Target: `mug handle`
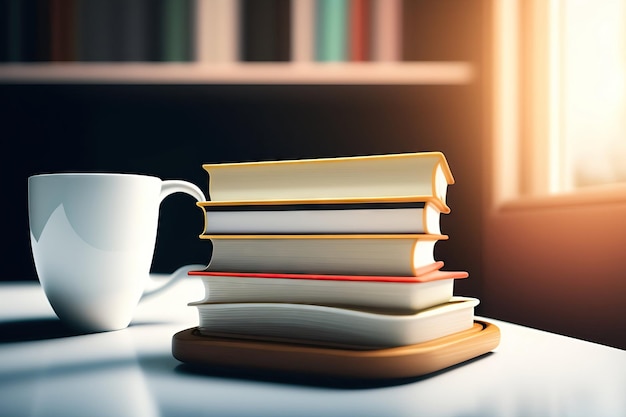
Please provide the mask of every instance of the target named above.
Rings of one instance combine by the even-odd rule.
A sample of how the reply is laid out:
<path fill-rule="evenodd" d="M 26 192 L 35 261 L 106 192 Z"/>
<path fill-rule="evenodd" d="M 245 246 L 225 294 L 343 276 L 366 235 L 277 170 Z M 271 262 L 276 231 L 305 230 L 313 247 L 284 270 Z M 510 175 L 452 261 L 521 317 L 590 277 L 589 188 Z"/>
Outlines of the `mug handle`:
<path fill-rule="evenodd" d="M 195 198 L 199 202 L 206 200 L 204 193 L 195 185 L 189 182 L 180 180 L 163 180 L 161 187 L 161 191 L 159 199 L 159 204 L 167 197 L 172 194 L 179 192 L 188 194 Z M 143 294 L 141 300 L 161 292 L 175 284 L 182 278 L 186 276 L 189 271 L 194 270 L 198 270 L 206 268 L 206 265 L 197 264 L 195 265 L 186 265 L 179 268 L 170 275 L 165 282 L 155 287 L 146 289 Z"/>

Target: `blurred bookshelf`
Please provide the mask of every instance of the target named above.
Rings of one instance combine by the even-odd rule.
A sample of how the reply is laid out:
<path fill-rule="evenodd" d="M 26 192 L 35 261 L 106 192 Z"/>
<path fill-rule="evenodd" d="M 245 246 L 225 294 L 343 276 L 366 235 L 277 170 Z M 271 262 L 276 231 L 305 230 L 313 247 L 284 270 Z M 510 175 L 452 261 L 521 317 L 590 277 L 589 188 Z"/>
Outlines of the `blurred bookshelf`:
<path fill-rule="evenodd" d="M 0 83 L 20 83 L 251 84 L 468 84 L 475 79 L 473 62 L 464 59 L 416 60 L 404 51 L 411 46 L 410 29 L 414 24 L 409 0 L 74 0 L 0 0 Z"/>

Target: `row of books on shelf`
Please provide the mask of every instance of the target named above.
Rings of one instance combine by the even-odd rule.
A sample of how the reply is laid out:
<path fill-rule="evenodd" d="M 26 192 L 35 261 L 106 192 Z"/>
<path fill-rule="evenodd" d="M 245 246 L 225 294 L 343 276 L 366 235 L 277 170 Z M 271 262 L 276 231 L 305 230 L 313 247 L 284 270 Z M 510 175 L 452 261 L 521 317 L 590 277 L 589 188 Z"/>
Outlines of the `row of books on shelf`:
<path fill-rule="evenodd" d="M 401 61 L 402 0 L 106 0 L 0 0 L 0 62 L 60 62 L 65 61 L 130 62 L 172 61 L 183 62 L 290 61 Z"/>
<path fill-rule="evenodd" d="M 0 61 L 13 62 L 115 61 L 191 61 L 193 54 L 193 0 L 28 0 L 0 0 Z"/>
<path fill-rule="evenodd" d="M 349 352 L 415 346 L 468 331 L 474 327 L 474 311 L 479 299 L 454 295 L 454 281 L 468 277 L 468 272 L 443 270 L 444 263 L 435 259 L 435 244 L 448 238 L 440 232 L 440 215 L 451 212 L 446 202 L 447 187 L 455 181 L 444 156 L 439 152 L 285 161 L 209 164 L 203 166 L 209 177 L 209 201 L 197 203 L 204 215 L 205 226 L 200 238 L 212 242 L 212 252 L 207 269 L 189 272 L 204 282 L 204 296 L 189 304 L 199 310 L 197 338 L 181 349 L 174 342 L 174 355 L 184 361 L 196 358 L 193 346 L 207 346 L 206 341 L 216 337 L 338 349 Z M 463 346 L 455 360 L 460 361 L 486 352 Z"/>

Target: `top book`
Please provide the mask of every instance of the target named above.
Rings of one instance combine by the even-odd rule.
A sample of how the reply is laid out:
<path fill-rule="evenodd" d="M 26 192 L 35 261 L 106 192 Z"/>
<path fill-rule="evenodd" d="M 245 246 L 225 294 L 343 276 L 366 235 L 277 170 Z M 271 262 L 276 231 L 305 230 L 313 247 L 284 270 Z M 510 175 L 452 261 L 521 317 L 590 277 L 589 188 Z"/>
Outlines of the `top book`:
<path fill-rule="evenodd" d="M 216 204 L 220 202 L 227 204 L 255 204 L 283 202 L 350 202 L 395 201 L 399 202 L 418 201 L 429 201 L 438 206 L 442 213 L 448 213 L 450 210 L 446 203 L 447 186 L 455 182 L 444 154 L 440 152 L 423 152 L 396 154 L 332 158 L 233 163 L 209 164 L 202 165 L 209 175 L 209 199 Z"/>

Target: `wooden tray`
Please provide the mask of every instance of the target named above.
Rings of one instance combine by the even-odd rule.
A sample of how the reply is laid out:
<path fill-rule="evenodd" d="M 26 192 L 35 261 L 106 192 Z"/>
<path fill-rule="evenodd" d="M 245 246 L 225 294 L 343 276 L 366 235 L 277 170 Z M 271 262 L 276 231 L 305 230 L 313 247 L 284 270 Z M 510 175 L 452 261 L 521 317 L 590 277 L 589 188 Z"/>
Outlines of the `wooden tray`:
<path fill-rule="evenodd" d="M 273 371 L 352 378 L 403 378 L 425 375 L 463 362 L 489 352 L 499 344 L 500 330 L 496 325 L 482 321 L 475 321 L 474 326 L 470 329 L 431 341 L 413 345 L 381 349 L 367 350 L 316 346 L 284 342 L 239 339 L 231 337 L 211 336 L 200 335 L 195 327 L 177 333 L 173 336 L 172 347 L 173 356 L 182 362 L 192 365 L 223 367 L 261 371 Z"/>

